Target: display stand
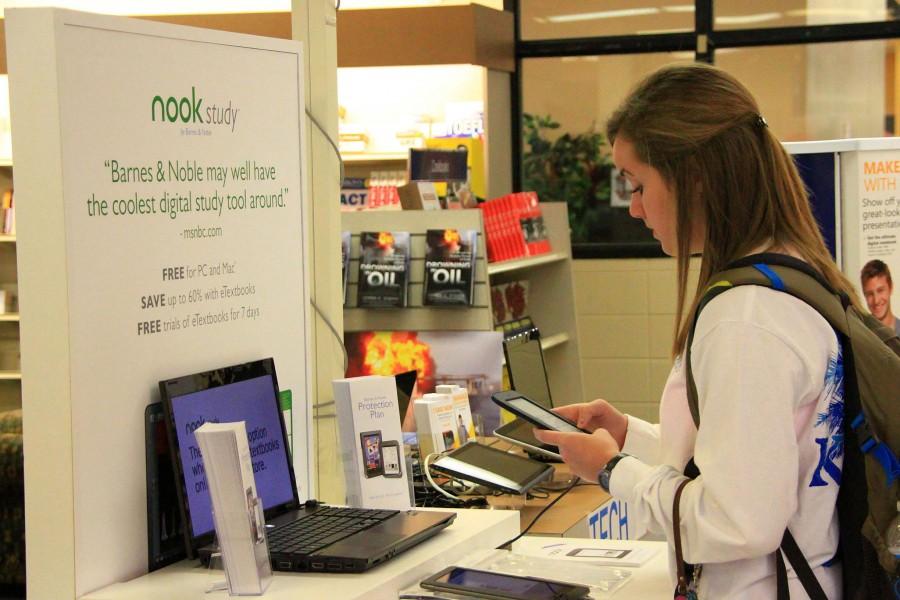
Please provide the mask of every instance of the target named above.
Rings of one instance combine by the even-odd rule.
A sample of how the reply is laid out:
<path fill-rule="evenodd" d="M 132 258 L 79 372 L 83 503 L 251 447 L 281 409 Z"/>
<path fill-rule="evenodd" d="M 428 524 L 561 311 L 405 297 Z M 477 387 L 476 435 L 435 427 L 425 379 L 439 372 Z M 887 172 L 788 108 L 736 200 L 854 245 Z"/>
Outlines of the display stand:
<path fill-rule="evenodd" d="M 555 405 L 561 405 L 584 401 L 575 304 L 567 207 L 564 203 L 540 203 L 549 234 L 552 250 L 549 254 L 490 264 L 486 262 L 481 210 L 399 211 L 367 211 L 342 214 L 342 229 L 351 233 L 350 282 L 348 288 L 348 304 L 344 312 L 345 331 L 390 330 L 430 331 L 439 330 L 492 330 L 489 286 L 517 280 L 527 280 L 529 284 L 528 312 L 541 332 L 547 370 Z M 477 252 L 474 307 L 422 307 L 421 302 L 424 265 L 424 234 L 428 228 L 479 229 L 479 240 Z M 412 240 L 409 306 L 402 309 L 360 309 L 355 307 L 360 231 L 410 231 Z"/>
<path fill-rule="evenodd" d="M 21 380 L 19 342 L 19 316 L 17 299 L 12 301 L 5 297 L 6 307 L 0 311 L 0 411 L 21 408 Z M 0 290 L 17 297 L 17 250 L 16 237 L 14 233 L 10 235 L 0 235 Z M 0 160 L 0 191 L 13 189 L 13 168 L 11 162 Z"/>
<path fill-rule="evenodd" d="M 481 210 L 409 211 L 378 211 L 342 213 L 342 229 L 351 233 L 348 298 L 344 313 L 344 328 L 345 332 L 376 330 L 443 331 L 478 330 L 493 330 L 487 275 L 487 267 Z M 478 230 L 473 305 L 468 307 L 435 307 L 422 305 L 422 293 L 424 273 L 425 230 L 445 228 L 472 229 Z M 363 231 L 404 231 L 410 233 L 411 242 L 408 307 L 393 309 L 368 309 L 356 307 L 359 260 L 359 234 Z"/>

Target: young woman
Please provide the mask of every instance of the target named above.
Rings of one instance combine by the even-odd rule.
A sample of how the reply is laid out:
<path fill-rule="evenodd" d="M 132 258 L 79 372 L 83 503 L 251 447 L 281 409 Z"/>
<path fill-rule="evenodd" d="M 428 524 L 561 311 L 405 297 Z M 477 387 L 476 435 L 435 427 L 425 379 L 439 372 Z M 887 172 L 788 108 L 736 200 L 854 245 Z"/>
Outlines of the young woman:
<path fill-rule="evenodd" d="M 700 313 L 691 348 L 691 366 L 699 397 L 700 427 L 695 429 L 688 407 L 682 362 L 697 303 L 714 275 L 732 261 L 761 252 L 785 254 L 807 262 L 836 288 L 858 297 L 831 259 L 810 210 L 805 190 L 792 161 L 770 130 L 751 94 L 730 75 L 712 67 L 696 64 L 663 68 L 638 85 L 606 125 L 614 160 L 632 184 L 631 215 L 644 221 L 667 254 L 677 258 L 678 306 L 673 351 L 675 362 L 661 397 L 659 426 L 622 414 L 603 399 L 558 409 L 592 435 L 536 431 L 541 441 L 559 446 L 564 460 L 584 479 L 604 483 L 614 497 L 625 500 L 649 529 L 673 541 L 673 499 L 691 457 L 702 474 L 684 488 L 680 501 L 680 528 L 685 562 L 697 564 L 692 584 L 701 598 L 776 598 L 775 553 L 788 527 L 829 599 L 841 597 L 841 563 L 833 561 L 839 540 L 836 504 L 842 462 L 840 429 L 843 412 L 842 358 L 836 334 L 815 310 L 789 294 L 757 286 L 740 286 L 718 295 Z M 687 287 L 690 255 L 701 254 L 698 285 L 690 302 Z M 789 566 L 790 598 L 808 597 Z"/>

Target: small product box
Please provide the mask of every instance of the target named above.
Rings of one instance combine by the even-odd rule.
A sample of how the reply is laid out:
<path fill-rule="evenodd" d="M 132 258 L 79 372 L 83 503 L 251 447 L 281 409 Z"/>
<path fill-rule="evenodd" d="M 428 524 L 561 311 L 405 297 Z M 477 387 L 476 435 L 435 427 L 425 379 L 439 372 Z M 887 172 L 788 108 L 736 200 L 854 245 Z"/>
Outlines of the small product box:
<path fill-rule="evenodd" d="M 368 376 L 334 380 L 333 385 L 346 487 L 346 504 L 353 507 L 378 508 L 403 510 L 410 508 L 410 501 L 406 470 L 403 465 L 404 450 L 403 446 L 395 377 Z"/>
<path fill-rule="evenodd" d="M 216 534 L 222 553 L 229 596 L 262 595 L 272 580 L 272 572 L 266 537 L 262 501 L 257 492 L 245 421 L 224 423 L 206 422 L 194 432 L 202 457 L 211 502 Z"/>
<path fill-rule="evenodd" d="M 454 447 L 455 435 L 453 399 L 448 394 L 434 393 L 429 393 L 414 401 L 414 410 L 420 455 L 422 460 L 432 453 L 439 453 Z"/>
<path fill-rule="evenodd" d="M 454 412 L 454 430 L 455 438 L 453 447 L 457 448 L 474 439 L 476 434 L 467 390 L 461 386 L 453 384 L 454 385 L 440 385 L 436 386 L 436 393 L 449 395 L 452 399 Z"/>

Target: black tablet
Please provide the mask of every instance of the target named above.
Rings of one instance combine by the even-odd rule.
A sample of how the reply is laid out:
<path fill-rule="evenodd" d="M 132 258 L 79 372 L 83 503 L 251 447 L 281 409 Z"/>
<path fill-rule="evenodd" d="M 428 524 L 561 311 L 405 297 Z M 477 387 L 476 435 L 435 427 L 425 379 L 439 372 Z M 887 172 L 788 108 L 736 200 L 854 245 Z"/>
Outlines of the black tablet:
<path fill-rule="evenodd" d="M 586 586 L 534 577 L 509 574 L 492 571 L 486 571 L 452 566 L 420 582 L 420 586 L 425 589 L 466 595 L 466 597 L 481 598 L 492 600 L 577 600 L 589 597 L 590 589 Z"/>
<path fill-rule="evenodd" d="M 540 428 L 550 430 L 562 432 L 591 433 L 580 428 L 572 421 L 536 403 L 517 391 L 511 390 L 493 394 L 492 399 L 496 404 Z"/>
<path fill-rule="evenodd" d="M 474 442 L 471 442 L 439 458 L 431 465 L 434 470 L 459 479 L 479 484 L 511 494 L 523 494 L 540 482 L 552 477 L 554 469 L 551 465 L 530 459 L 523 456 L 506 452 Z"/>

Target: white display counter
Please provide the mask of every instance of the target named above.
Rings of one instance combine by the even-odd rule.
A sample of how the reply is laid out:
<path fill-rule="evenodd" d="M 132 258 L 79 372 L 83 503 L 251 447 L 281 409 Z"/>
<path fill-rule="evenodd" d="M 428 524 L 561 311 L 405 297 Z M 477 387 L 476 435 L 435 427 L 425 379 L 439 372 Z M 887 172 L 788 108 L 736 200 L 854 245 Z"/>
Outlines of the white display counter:
<path fill-rule="evenodd" d="M 285 600 L 329 598 L 344 600 L 362 599 L 369 600 L 395 600 L 399 590 L 412 584 L 478 550 L 493 548 L 514 537 L 519 531 L 519 516 L 517 511 L 503 510 L 459 510 L 456 521 L 444 531 L 427 541 L 366 573 L 360 574 L 314 573 L 276 573 L 273 581 L 263 597 L 269 600 Z M 127 582 L 115 584 L 82 596 L 82 600 L 222 600 L 228 598 L 226 590 L 206 594 L 211 585 L 224 580 L 224 571 L 203 569 L 196 561 L 184 561 Z"/>

